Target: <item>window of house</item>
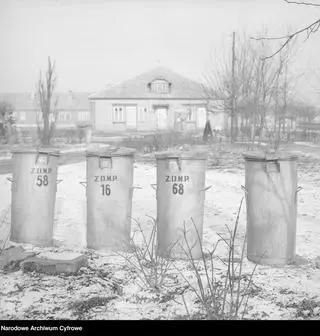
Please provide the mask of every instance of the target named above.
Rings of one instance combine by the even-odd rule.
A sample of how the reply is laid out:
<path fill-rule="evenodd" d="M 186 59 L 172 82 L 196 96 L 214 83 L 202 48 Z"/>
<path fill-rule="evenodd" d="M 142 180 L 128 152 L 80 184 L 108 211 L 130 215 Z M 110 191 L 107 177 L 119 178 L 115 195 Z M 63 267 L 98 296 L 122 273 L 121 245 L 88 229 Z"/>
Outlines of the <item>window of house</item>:
<path fill-rule="evenodd" d="M 70 121 L 71 119 L 71 114 L 70 112 L 62 111 L 64 112 L 59 112 L 58 119 L 61 121 Z"/>
<path fill-rule="evenodd" d="M 37 121 L 42 121 L 42 112 L 41 111 L 37 111 L 37 113 L 36 117 Z"/>
<path fill-rule="evenodd" d="M 36 118 L 36 119 L 38 122 L 42 122 L 43 120 L 43 116 L 41 111 L 37 111 Z M 56 114 L 54 113 L 50 113 L 49 116 L 49 122 L 55 122 Z M 61 114 L 58 114 L 58 119 L 60 115 Z"/>
<path fill-rule="evenodd" d="M 193 122 L 197 121 L 196 120 L 196 108 L 198 107 L 189 105 L 188 107 L 187 105 L 187 113 L 188 111 L 186 121 Z"/>
<path fill-rule="evenodd" d="M 54 113 L 50 113 L 49 117 L 49 121 L 53 123 L 54 121 L 55 123 L 55 114 Z"/>
<path fill-rule="evenodd" d="M 78 120 L 81 121 L 88 121 L 90 119 L 90 115 L 88 111 L 82 111 L 78 112 Z"/>
<path fill-rule="evenodd" d="M 170 93 L 171 85 L 172 84 L 167 81 L 162 79 L 157 79 L 150 83 L 148 83 L 148 88 L 151 92 L 163 94 Z"/>
<path fill-rule="evenodd" d="M 20 111 L 19 113 L 19 117 L 20 121 L 25 121 L 26 119 L 26 112 L 24 111 Z"/>
<path fill-rule="evenodd" d="M 144 107 L 140 107 L 138 113 L 138 121 L 144 122 L 148 120 L 148 109 Z"/>
<path fill-rule="evenodd" d="M 116 105 L 117 106 L 113 106 L 113 121 L 116 122 L 125 122 L 125 110 L 124 106 Z"/>

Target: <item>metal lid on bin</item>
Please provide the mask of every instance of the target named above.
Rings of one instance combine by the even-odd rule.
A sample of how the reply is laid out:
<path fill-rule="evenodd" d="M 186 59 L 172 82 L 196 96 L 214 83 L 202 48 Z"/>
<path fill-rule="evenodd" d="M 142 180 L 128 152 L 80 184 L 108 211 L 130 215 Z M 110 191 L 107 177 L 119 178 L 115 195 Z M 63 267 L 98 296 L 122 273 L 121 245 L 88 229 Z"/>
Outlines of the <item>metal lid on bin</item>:
<path fill-rule="evenodd" d="M 114 147 L 106 146 L 108 147 L 103 147 L 95 149 L 87 150 L 86 152 L 86 156 L 89 157 L 115 157 L 130 156 L 134 156 L 136 150 L 132 148 L 120 147 Z"/>
<path fill-rule="evenodd" d="M 20 146 L 15 148 L 15 147 L 11 150 L 12 154 L 40 154 L 52 156 L 60 156 L 60 151 L 57 149 L 53 148 L 41 147 L 37 148 L 31 147 L 26 147 Z"/>
<path fill-rule="evenodd" d="M 271 152 L 255 151 L 251 151 L 243 153 L 244 159 L 247 161 L 288 161 L 295 160 L 299 157 L 298 156 L 292 153 L 290 153 L 282 151 Z"/>
<path fill-rule="evenodd" d="M 208 155 L 207 151 L 191 150 L 189 151 L 170 151 L 156 152 L 155 155 L 156 159 L 167 159 L 174 158 L 187 159 L 202 160 L 206 160 Z"/>

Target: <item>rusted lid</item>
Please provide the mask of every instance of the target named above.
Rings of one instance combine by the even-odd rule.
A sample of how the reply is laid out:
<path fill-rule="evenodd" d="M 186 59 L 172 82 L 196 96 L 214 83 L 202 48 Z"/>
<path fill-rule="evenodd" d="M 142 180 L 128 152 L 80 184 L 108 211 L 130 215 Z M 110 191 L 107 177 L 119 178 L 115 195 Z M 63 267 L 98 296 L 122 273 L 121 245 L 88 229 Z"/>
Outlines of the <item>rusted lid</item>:
<path fill-rule="evenodd" d="M 89 150 L 86 151 L 86 156 L 89 157 L 113 157 L 130 156 L 134 156 L 136 150 L 132 148 L 119 147 L 115 147 L 107 146 L 109 147 L 105 147 Z"/>
<path fill-rule="evenodd" d="M 11 150 L 12 154 L 40 154 L 52 156 L 60 156 L 60 152 L 58 149 L 52 148 L 42 147 L 38 148 L 30 147 L 19 147 L 21 146 L 14 148 Z"/>
<path fill-rule="evenodd" d="M 203 151 L 196 150 L 184 151 L 180 151 L 176 150 L 178 151 L 167 151 L 159 152 L 155 153 L 156 160 L 157 159 L 167 159 L 174 158 L 187 159 L 202 160 L 206 160 L 208 155 L 207 152 Z"/>
<path fill-rule="evenodd" d="M 254 151 L 251 151 L 243 153 L 244 159 L 247 161 L 286 161 L 295 160 L 297 159 L 297 155 L 290 153 L 281 151 L 273 152 Z"/>

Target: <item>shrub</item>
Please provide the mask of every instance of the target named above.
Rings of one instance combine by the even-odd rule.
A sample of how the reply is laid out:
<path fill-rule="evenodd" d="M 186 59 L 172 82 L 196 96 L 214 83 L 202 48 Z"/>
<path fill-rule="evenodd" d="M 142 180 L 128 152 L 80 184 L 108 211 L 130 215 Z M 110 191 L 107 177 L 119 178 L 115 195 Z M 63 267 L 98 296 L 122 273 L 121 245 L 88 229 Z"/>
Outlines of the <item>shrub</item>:
<path fill-rule="evenodd" d="M 1 215 L 0 220 L 0 255 L 2 252 L 6 247 L 6 245 L 9 239 L 10 233 L 10 217 L 9 219 L 11 207 L 10 204 L 3 212 Z"/>
<path fill-rule="evenodd" d="M 250 275 L 243 274 L 244 249 L 246 240 L 246 236 L 243 244 L 240 258 L 235 258 L 235 240 L 238 228 L 239 216 L 243 201 L 242 199 L 239 207 L 234 229 L 232 231 L 228 226 L 229 239 L 225 239 L 220 235 L 220 239 L 213 247 L 209 253 L 205 253 L 201 242 L 201 238 L 195 224 L 194 226 L 196 230 L 201 247 L 201 259 L 199 263 L 192 256 L 192 249 L 187 239 L 187 233 L 185 229 L 183 233 L 185 245 L 184 251 L 196 281 L 196 285 L 186 278 L 181 270 L 178 270 L 196 296 L 198 304 L 199 302 L 202 309 L 202 314 L 205 319 L 212 319 L 216 320 L 225 319 L 243 319 L 246 314 L 251 285 L 256 265 Z M 224 261 L 215 254 L 218 245 L 222 240 L 228 248 L 228 255 L 227 262 Z M 224 278 L 218 278 L 215 274 L 214 262 L 216 258 L 226 266 L 226 272 Z M 189 318 L 193 318 L 189 312 L 183 297 L 182 298 Z M 201 264 L 204 269 L 204 276 L 200 274 L 199 267 Z"/>
<path fill-rule="evenodd" d="M 157 247 L 156 243 L 157 239 L 157 227 L 155 219 L 150 217 L 152 221 L 151 233 L 148 239 L 141 225 L 138 221 L 135 221 L 137 225 L 137 230 L 133 234 L 130 240 L 130 247 L 131 253 L 126 254 L 122 253 L 118 253 L 127 261 L 129 267 L 136 272 L 143 284 L 156 291 L 160 291 L 164 286 L 173 262 L 170 258 L 164 258 L 159 256 L 157 252 Z M 140 235 L 142 239 L 142 244 L 137 243 L 136 239 L 136 235 Z"/>
<path fill-rule="evenodd" d="M 150 152 L 155 151 L 159 151 L 166 150 L 173 147 L 179 147 L 183 145 L 188 145 L 203 144 L 202 136 L 198 134 L 193 132 L 189 132 L 183 133 L 175 131 L 171 131 L 169 132 L 158 132 L 150 135 L 146 135 L 142 138 L 137 138 L 127 139 L 122 141 L 121 145 L 128 147 L 132 147 L 138 150 Z"/>

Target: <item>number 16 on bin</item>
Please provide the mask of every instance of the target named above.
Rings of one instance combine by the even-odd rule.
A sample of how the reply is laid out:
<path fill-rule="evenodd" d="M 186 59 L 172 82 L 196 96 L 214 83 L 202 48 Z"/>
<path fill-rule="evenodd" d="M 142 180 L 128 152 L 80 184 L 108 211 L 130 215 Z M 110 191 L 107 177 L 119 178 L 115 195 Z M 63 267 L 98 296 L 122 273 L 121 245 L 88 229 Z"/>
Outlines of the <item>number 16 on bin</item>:
<path fill-rule="evenodd" d="M 109 196 L 111 195 L 111 191 L 110 184 L 101 184 L 101 191 L 103 196 Z"/>

